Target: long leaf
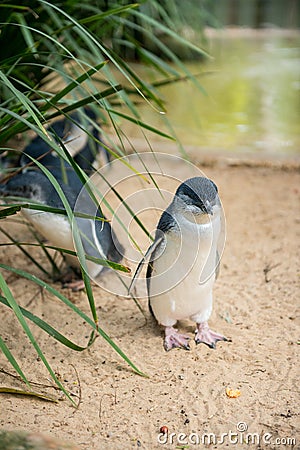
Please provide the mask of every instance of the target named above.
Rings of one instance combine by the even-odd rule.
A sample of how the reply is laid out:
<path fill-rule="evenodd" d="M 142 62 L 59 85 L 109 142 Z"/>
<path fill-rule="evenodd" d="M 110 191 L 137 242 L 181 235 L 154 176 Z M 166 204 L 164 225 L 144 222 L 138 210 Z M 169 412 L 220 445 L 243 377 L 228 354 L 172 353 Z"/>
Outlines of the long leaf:
<path fill-rule="evenodd" d="M 9 216 L 17 214 L 22 208 L 22 206 L 20 205 L 16 205 L 14 206 L 8 207 L 1 210 L 0 211 L 0 219 L 3 219 Z"/>
<path fill-rule="evenodd" d="M 77 252 L 77 256 L 79 260 L 82 276 L 84 282 L 87 295 L 93 317 L 96 324 L 98 323 L 97 313 L 94 298 L 91 286 L 90 277 L 89 279 L 84 249 L 77 223 L 73 220 L 74 216 L 73 212 L 65 195 L 61 187 L 51 172 L 44 166 L 38 161 L 33 158 L 31 158 L 35 163 L 45 174 L 48 178 L 57 192 L 62 202 L 67 213 L 68 218 L 70 225 L 72 228 L 72 233 L 75 246 Z"/>
<path fill-rule="evenodd" d="M 52 97 L 48 107 L 51 105 L 55 105 L 62 99 L 78 86 L 100 70 L 107 62 L 108 61 L 104 61 L 94 67 L 88 71 L 81 75 L 75 80 L 70 83 L 64 88 L 59 92 Z M 45 107 L 42 109 L 43 113 L 46 109 L 46 107 Z"/>
<path fill-rule="evenodd" d="M 110 50 L 104 45 L 105 44 L 94 37 L 94 36 L 69 14 L 65 11 L 59 8 L 58 6 L 51 4 L 45 0 L 38 0 L 43 4 L 50 6 L 64 16 L 77 28 L 82 32 L 84 32 L 90 41 L 92 43 L 109 59 L 111 60 L 116 67 L 124 76 L 129 82 L 139 93 L 152 108 L 152 106 L 144 95 L 140 89 L 134 82 L 127 72 L 123 70 L 122 66 L 115 60 Z"/>
<path fill-rule="evenodd" d="M 115 115 L 119 116 L 146 129 L 162 137 L 175 141 L 174 137 L 162 132 L 147 124 L 137 119 L 115 110 L 108 109 L 107 111 L 112 114 Z"/>
<path fill-rule="evenodd" d="M 45 270 L 43 266 L 38 262 L 35 259 L 25 248 L 24 250 L 22 243 L 20 243 L 11 235 L 5 230 L 1 227 L 0 226 L 0 231 L 9 239 L 11 240 L 11 244 L 17 247 L 23 254 L 26 257 L 35 265 L 46 275 L 50 277 L 50 275 L 47 270 Z M 10 245 L 6 243 L 4 244 L 0 244 L 1 245 L 7 246 Z"/>
<path fill-rule="evenodd" d="M 27 336 L 30 341 L 35 349 L 38 355 L 44 364 L 52 378 L 57 385 L 64 393 L 70 401 L 74 404 L 74 400 L 70 396 L 58 379 L 52 369 L 34 337 L 23 315 L 19 306 L 13 296 L 7 284 L 4 279 L 4 278 L 0 271 L 0 285 L 3 293 L 8 302 L 15 314 L 19 322 Z"/>
<path fill-rule="evenodd" d="M 61 115 L 66 115 L 73 111 L 114 94 L 123 89 L 122 85 L 115 85 L 101 92 L 91 95 L 62 108 L 55 112 L 48 115 L 44 118 L 40 115 L 39 117 L 40 121 L 34 119 L 30 116 L 26 118 L 17 114 L 11 110 L 1 107 L 0 109 L 8 115 L 17 119 L 13 126 L 9 127 L 1 132 L 1 142 L 6 142 L 10 138 L 18 133 L 26 130 L 27 129 L 32 129 L 35 131 L 47 142 L 47 137 L 46 132 L 41 123 L 42 122 L 48 121 Z M 26 97 L 20 93 L 19 98 L 20 102 L 27 106 L 28 103 Z M 33 125 L 33 123 L 38 121 L 38 130 Z M 54 142 L 49 140 L 51 146 L 56 149 Z M 49 102 L 49 106 L 53 106 L 51 102 Z M 43 134 L 40 133 L 42 129 Z"/>
<path fill-rule="evenodd" d="M 23 316 L 27 318 L 40 328 L 50 335 L 52 337 L 62 344 L 71 349 L 80 352 L 86 349 L 93 344 L 89 341 L 88 345 L 84 347 L 79 346 L 71 341 L 50 325 L 46 322 L 29 311 L 24 308 L 20 306 L 20 311 L 22 312 Z M 11 309 L 11 306 L 5 298 L 0 295 L 0 302 Z"/>
<path fill-rule="evenodd" d="M 132 14 L 137 17 L 143 21 L 147 22 L 151 25 L 157 28 L 162 32 L 165 33 L 170 36 L 175 40 L 185 45 L 186 47 L 191 49 L 197 53 L 210 59 L 211 59 L 211 55 L 204 50 L 199 47 L 181 36 L 177 32 L 173 31 L 170 27 L 165 26 L 163 23 L 159 22 L 153 18 L 148 15 L 144 14 L 137 10 L 132 10 Z"/>
<path fill-rule="evenodd" d="M 50 120 L 62 114 L 66 114 L 73 111 L 85 106 L 86 106 L 98 100 L 100 100 L 115 94 L 123 89 L 122 85 L 118 84 L 111 87 L 103 91 L 93 95 L 84 98 L 63 108 L 47 117 L 47 120 Z"/>
<path fill-rule="evenodd" d="M 22 203 L 15 205 L 10 204 L 8 208 L 4 208 L 3 210 L 0 210 L 0 219 L 12 215 L 16 213 L 22 209 L 27 209 L 47 212 L 50 213 L 67 216 L 67 212 L 63 209 L 59 208 L 51 207 L 50 206 L 41 204 L 42 203 L 28 202 L 28 198 L 24 198 L 25 202 L 26 203 Z M 109 222 L 109 220 L 101 217 L 75 211 L 74 212 L 74 216 L 80 218 L 95 220 L 101 222 Z M 7 199 L 14 200 L 20 200 L 21 197 L 8 196 Z M 27 156 L 30 157 L 30 155 Z"/>
<path fill-rule="evenodd" d="M 30 246 L 42 248 L 50 249 L 73 256 L 77 256 L 76 252 L 71 250 L 41 243 L 21 242 L 14 240 L 10 243 L 0 243 L 0 247 L 5 246 L 13 245 L 13 246 L 17 245 L 21 247 L 26 246 Z M 116 270 L 127 273 L 131 273 L 131 269 L 128 267 L 112 261 L 99 258 L 88 255 L 84 255 L 86 259 L 102 266 L 112 268 L 110 269 Z M 13 238 L 6 232 L 5 232 L 10 239 Z M 0 228 L 0 231 L 4 233 L 4 229 Z M 49 274 L 43 270 L 43 272 L 49 276 Z M 26 256 L 28 256 L 27 253 L 26 251 Z"/>
<path fill-rule="evenodd" d="M 20 367 L 16 360 L 5 343 L 0 334 L 0 349 L 6 357 L 10 363 L 29 388 L 30 388 L 30 384 Z"/>
<path fill-rule="evenodd" d="M 50 285 L 44 281 L 33 275 L 25 271 L 0 263 L 0 268 L 9 271 L 29 280 L 42 287 L 47 291 L 54 295 L 73 311 L 81 317 L 85 321 L 107 341 L 109 345 L 113 347 L 116 352 L 122 357 L 136 373 L 142 376 L 147 377 L 144 373 L 139 370 L 124 353 L 112 340 L 102 328 L 98 325 L 96 325 L 94 321 L 62 294 Z"/>
<path fill-rule="evenodd" d="M 97 21 L 97 22 L 113 15 L 118 15 L 128 11 L 133 8 L 136 8 L 140 5 L 137 3 L 132 3 L 132 4 L 116 8 L 114 8 L 104 12 L 80 19 L 78 21 L 81 25 L 85 25 Z M 59 30 L 56 30 L 55 33 L 59 33 L 64 30 L 72 28 L 77 25 L 74 23 L 72 23 L 67 25 L 63 28 Z"/>
<path fill-rule="evenodd" d="M 39 115 L 40 116 L 36 107 L 32 102 L 11 83 L 4 73 L 0 70 L 0 78 L 2 81 L 11 91 L 18 99 L 24 106 L 30 115 L 32 121 L 34 121 L 41 131 L 45 134 L 46 134 L 46 132 L 41 123 L 39 119 Z"/>

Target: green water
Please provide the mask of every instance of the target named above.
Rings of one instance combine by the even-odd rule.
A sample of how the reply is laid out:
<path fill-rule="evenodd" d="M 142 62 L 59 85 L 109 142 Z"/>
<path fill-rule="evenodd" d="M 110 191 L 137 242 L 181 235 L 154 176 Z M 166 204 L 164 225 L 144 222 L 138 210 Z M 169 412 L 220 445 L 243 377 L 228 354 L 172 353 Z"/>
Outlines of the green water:
<path fill-rule="evenodd" d="M 193 146 L 223 151 L 248 152 L 263 154 L 291 155 L 300 154 L 300 34 L 294 34 L 289 37 L 265 32 L 257 37 L 253 31 L 251 36 L 239 37 L 218 37 L 210 40 L 210 52 L 216 58 L 205 64 L 198 62 L 187 64 L 192 74 L 204 71 L 214 72 L 198 78 L 206 93 L 199 92 L 191 82 L 183 82 L 161 88 L 161 93 L 166 102 L 167 110 L 166 117 L 173 127 L 176 134 L 185 147 Z M 169 131 L 164 122 L 164 117 L 149 107 L 143 107 L 143 120 L 164 130 Z"/>

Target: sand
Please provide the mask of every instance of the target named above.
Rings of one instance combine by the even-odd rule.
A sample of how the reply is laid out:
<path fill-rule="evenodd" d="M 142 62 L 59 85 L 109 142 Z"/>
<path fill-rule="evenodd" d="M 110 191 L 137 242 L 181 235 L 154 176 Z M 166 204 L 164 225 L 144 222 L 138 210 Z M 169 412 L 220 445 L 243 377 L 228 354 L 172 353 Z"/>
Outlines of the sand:
<path fill-rule="evenodd" d="M 220 274 L 214 288 L 214 309 L 210 322 L 211 328 L 225 335 L 232 341 L 218 343 L 216 350 L 192 342 L 190 351 L 178 350 L 164 352 L 161 331 L 148 311 L 146 299 L 141 300 L 145 315 L 140 312 L 132 300 L 119 297 L 95 285 L 94 292 L 101 325 L 129 357 L 149 378 L 144 378 L 134 373 L 100 336 L 91 348 L 80 353 L 67 349 L 37 328 L 33 328 L 34 334 L 59 378 L 71 393 L 77 405 L 76 409 L 54 387 L 46 389 L 44 385 L 52 385 L 46 370 L 6 307 L 1 306 L 1 334 L 29 379 L 40 384 L 31 386 L 36 390 L 56 397 L 60 402 L 54 403 L 30 397 L 1 394 L 0 423 L 2 429 L 42 432 L 65 441 L 71 441 L 82 450 L 99 449 L 218 448 L 300 448 L 299 418 L 299 312 L 300 176 L 298 167 L 284 164 L 235 164 L 217 161 L 198 161 L 199 167 L 218 184 L 227 222 L 227 236 Z M 43 318 L 80 345 L 86 345 L 90 331 L 86 324 L 75 315 L 67 313 L 58 300 L 31 283 L 2 271 L 15 296 L 22 305 Z M 40 271 L 25 260 L 16 247 L 0 247 L 0 261 L 31 271 L 41 277 Z M 0 386 L 24 388 L 23 384 L 5 372 L 16 374 L 1 354 Z M 5 221 L 0 225 L 23 241 L 31 237 L 24 226 Z M 61 291 L 86 313 L 89 309 L 85 292 Z M 184 320 L 179 328 L 192 336 L 195 324 Z M 229 399 L 225 388 L 238 389 L 241 396 Z M 162 426 L 168 427 L 168 434 L 158 435 Z M 61 290 L 59 282 L 51 284 Z"/>

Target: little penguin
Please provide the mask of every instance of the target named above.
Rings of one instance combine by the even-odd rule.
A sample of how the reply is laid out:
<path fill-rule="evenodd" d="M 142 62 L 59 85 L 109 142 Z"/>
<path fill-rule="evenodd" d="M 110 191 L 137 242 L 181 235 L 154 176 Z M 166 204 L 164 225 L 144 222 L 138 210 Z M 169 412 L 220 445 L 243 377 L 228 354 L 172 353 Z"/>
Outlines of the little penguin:
<path fill-rule="evenodd" d="M 53 185 L 42 171 L 30 170 L 23 173 L 19 173 L 12 177 L 6 184 L 0 185 L 0 197 L 17 197 L 22 201 L 27 200 L 51 207 L 65 210 L 61 199 Z M 90 218 L 76 217 L 76 222 L 80 232 L 85 253 L 90 256 L 102 259 L 107 259 L 116 262 L 121 262 L 123 249 L 111 227 L 107 221 L 97 220 Z M 32 223 L 36 230 L 54 246 L 75 251 L 71 225 L 66 215 L 32 209 L 22 208 L 23 215 Z M 96 206 L 86 190 L 83 190 L 80 199 L 80 206 L 77 212 L 100 218 L 104 218 L 100 208 Z M 70 185 L 64 184 L 61 180 L 57 180 L 72 209 L 74 209 L 77 201 L 79 192 L 83 186 L 77 177 L 75 189 Z M 88 274 L 92 279 L 100 274 L 104 266 L 86 259 Z M 79 263 L 77 257 L 66 254 L 66 259 L 71 267 L 79 268 Z M 83 280 L 77 280 L 66 285 L 76 291 L 84 288 Z"/>
<path fill-rule="evenodd" d="M 208 325 L 208 320 L 211 316 L 213 303 L 213 285 L 218 275 L 219 265 L 218 243 L 221 231 L 221 206 L 217 187 L 214 182 L 204 177 L 195 177 L 187 180 L 179 186 L 171 203 L 163 213 L 158 223 L 153 244 L 150 246 L 143 259 L 138 266 L 132 281 L 129 292 L 145 261 L 149 260 L 146 277 L 147 281 L 147 288 L 150 310 L 159 324 L 163 326 L 165 334 L 164 347 L 166 351 L 179 347 L 189 350 L 189 336 L 179 333 L 175 326 L 177 320 L 190 319 L 196 323 L 195 340 L 196 344 L 203 343 L 214 349 L 217 341 L 227 340 L 224 336 L 211 330 Z"/>
<path fill-rule="evenodd" d="M 55 141 L 60 145 L 58 138 L 62 141 L 65 147 L 78 165 L 88 174 L 92 171 L 93 164 L 100 153 L 104 154 L 104 163 L 110 162 L 110 155 L 106 148 L 101 145 L 101 134 L 97 128 L 91 123 L 84 122 L 84 116 L 80 116 L 78 112 L 73 112 L 69 117 L 54 121 L 47 130 L 52 136 Z M 55 152 L 51 148 L 40 136 L 36 136 L 25 148 L 22 153 L 20 158 L 19 165 L 24 168 L 29 165 L 29 170 L 33 165 L 31 157 L 37 159 L 53 173 L 56 178 L 62 178 L 62 162 L 64 165 L 64 173 L 67 169 L 67 175 L 73 171 L 72 167 Z M 85 108 L 84 115 L 93 122 L 96 122 L 96 117 L 92 110 Z M 95 141 L 85 132 L 87 131 L 96 139 Z"/>
<path fill-rule="evenodd" d="M 15 197 L 23 201 L 27 199 L 53 208 L 64 209 L 63 203 L 53 185 L 41 169 L 33 163 L 31 157 L 37 160 L 52 173 L 62 189 L 72 209 L 76 206 L 76 212 L 83 213 L 105 219 L 100 208 L 97 208 L 85 189 L 81 180 L 71 165 L 53 151 L 45 141 L 38 136 L 24 150 L 19 161 L 22 171 L 11 176 L 5 184 L 7 176 L 0 185 L 0 197 Z M 121 262 L 123 249 L 109 223 L 105 221 L 77 217 L 76 221 L 81 233 L 84 249 L 87 255 L 116 262 Z M 81 169 L 88 173 L 90 170 L 96 156 L 93 147 L 94 141 L 73 122 L 80 122 L 78 113 L 71 114 L 72 120 L 64 119 L 54 122 L 49 128 L 54 134 L 54 138 L 58 137 L 66 141 L 67 149 L 74 157 Z M 33 209 L 22 208 L 22 213 L 33 225 L 40 234 L 55 247 L 74 251 L 72 230 L 67 216 Z M 104 267 L 87 259 L 88 272 L 91 278 L 98 276 Z M 76 280 L 65 285 L 75 290 L 83 289 L 84 285 L 82 280 Z M 66 254 L 66 259 L 70 266 L 78 269 L 79 263 L 77 258 Z M 100 136 L 94 127 L 90 132 L 100 141 Z M 85 109 L 85 114 L 94 119 L 94 115 L 89 109 Z M 98 152 L 103 148 L 98 145 Z"/>

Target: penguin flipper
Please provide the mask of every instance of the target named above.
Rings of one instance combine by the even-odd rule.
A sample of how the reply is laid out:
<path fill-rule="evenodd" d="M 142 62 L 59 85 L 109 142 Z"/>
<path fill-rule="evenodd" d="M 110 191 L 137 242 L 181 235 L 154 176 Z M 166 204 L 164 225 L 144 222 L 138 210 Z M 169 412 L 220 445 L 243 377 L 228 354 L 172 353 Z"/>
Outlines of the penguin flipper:
<path fill-rule="evenodd" d="M 148 249 L 146 253 L 139 263 L 134 274 L 129 287 L 128 290 L 128 295 L 130 295 L 131 290 L 132 290 L 139 275 L 142 269 L 143 265 L 144 264 L 145 264 L 147 260 L 164 240 L 164 236 L 160 236 L 160 237 L 156 239 Z"/>

